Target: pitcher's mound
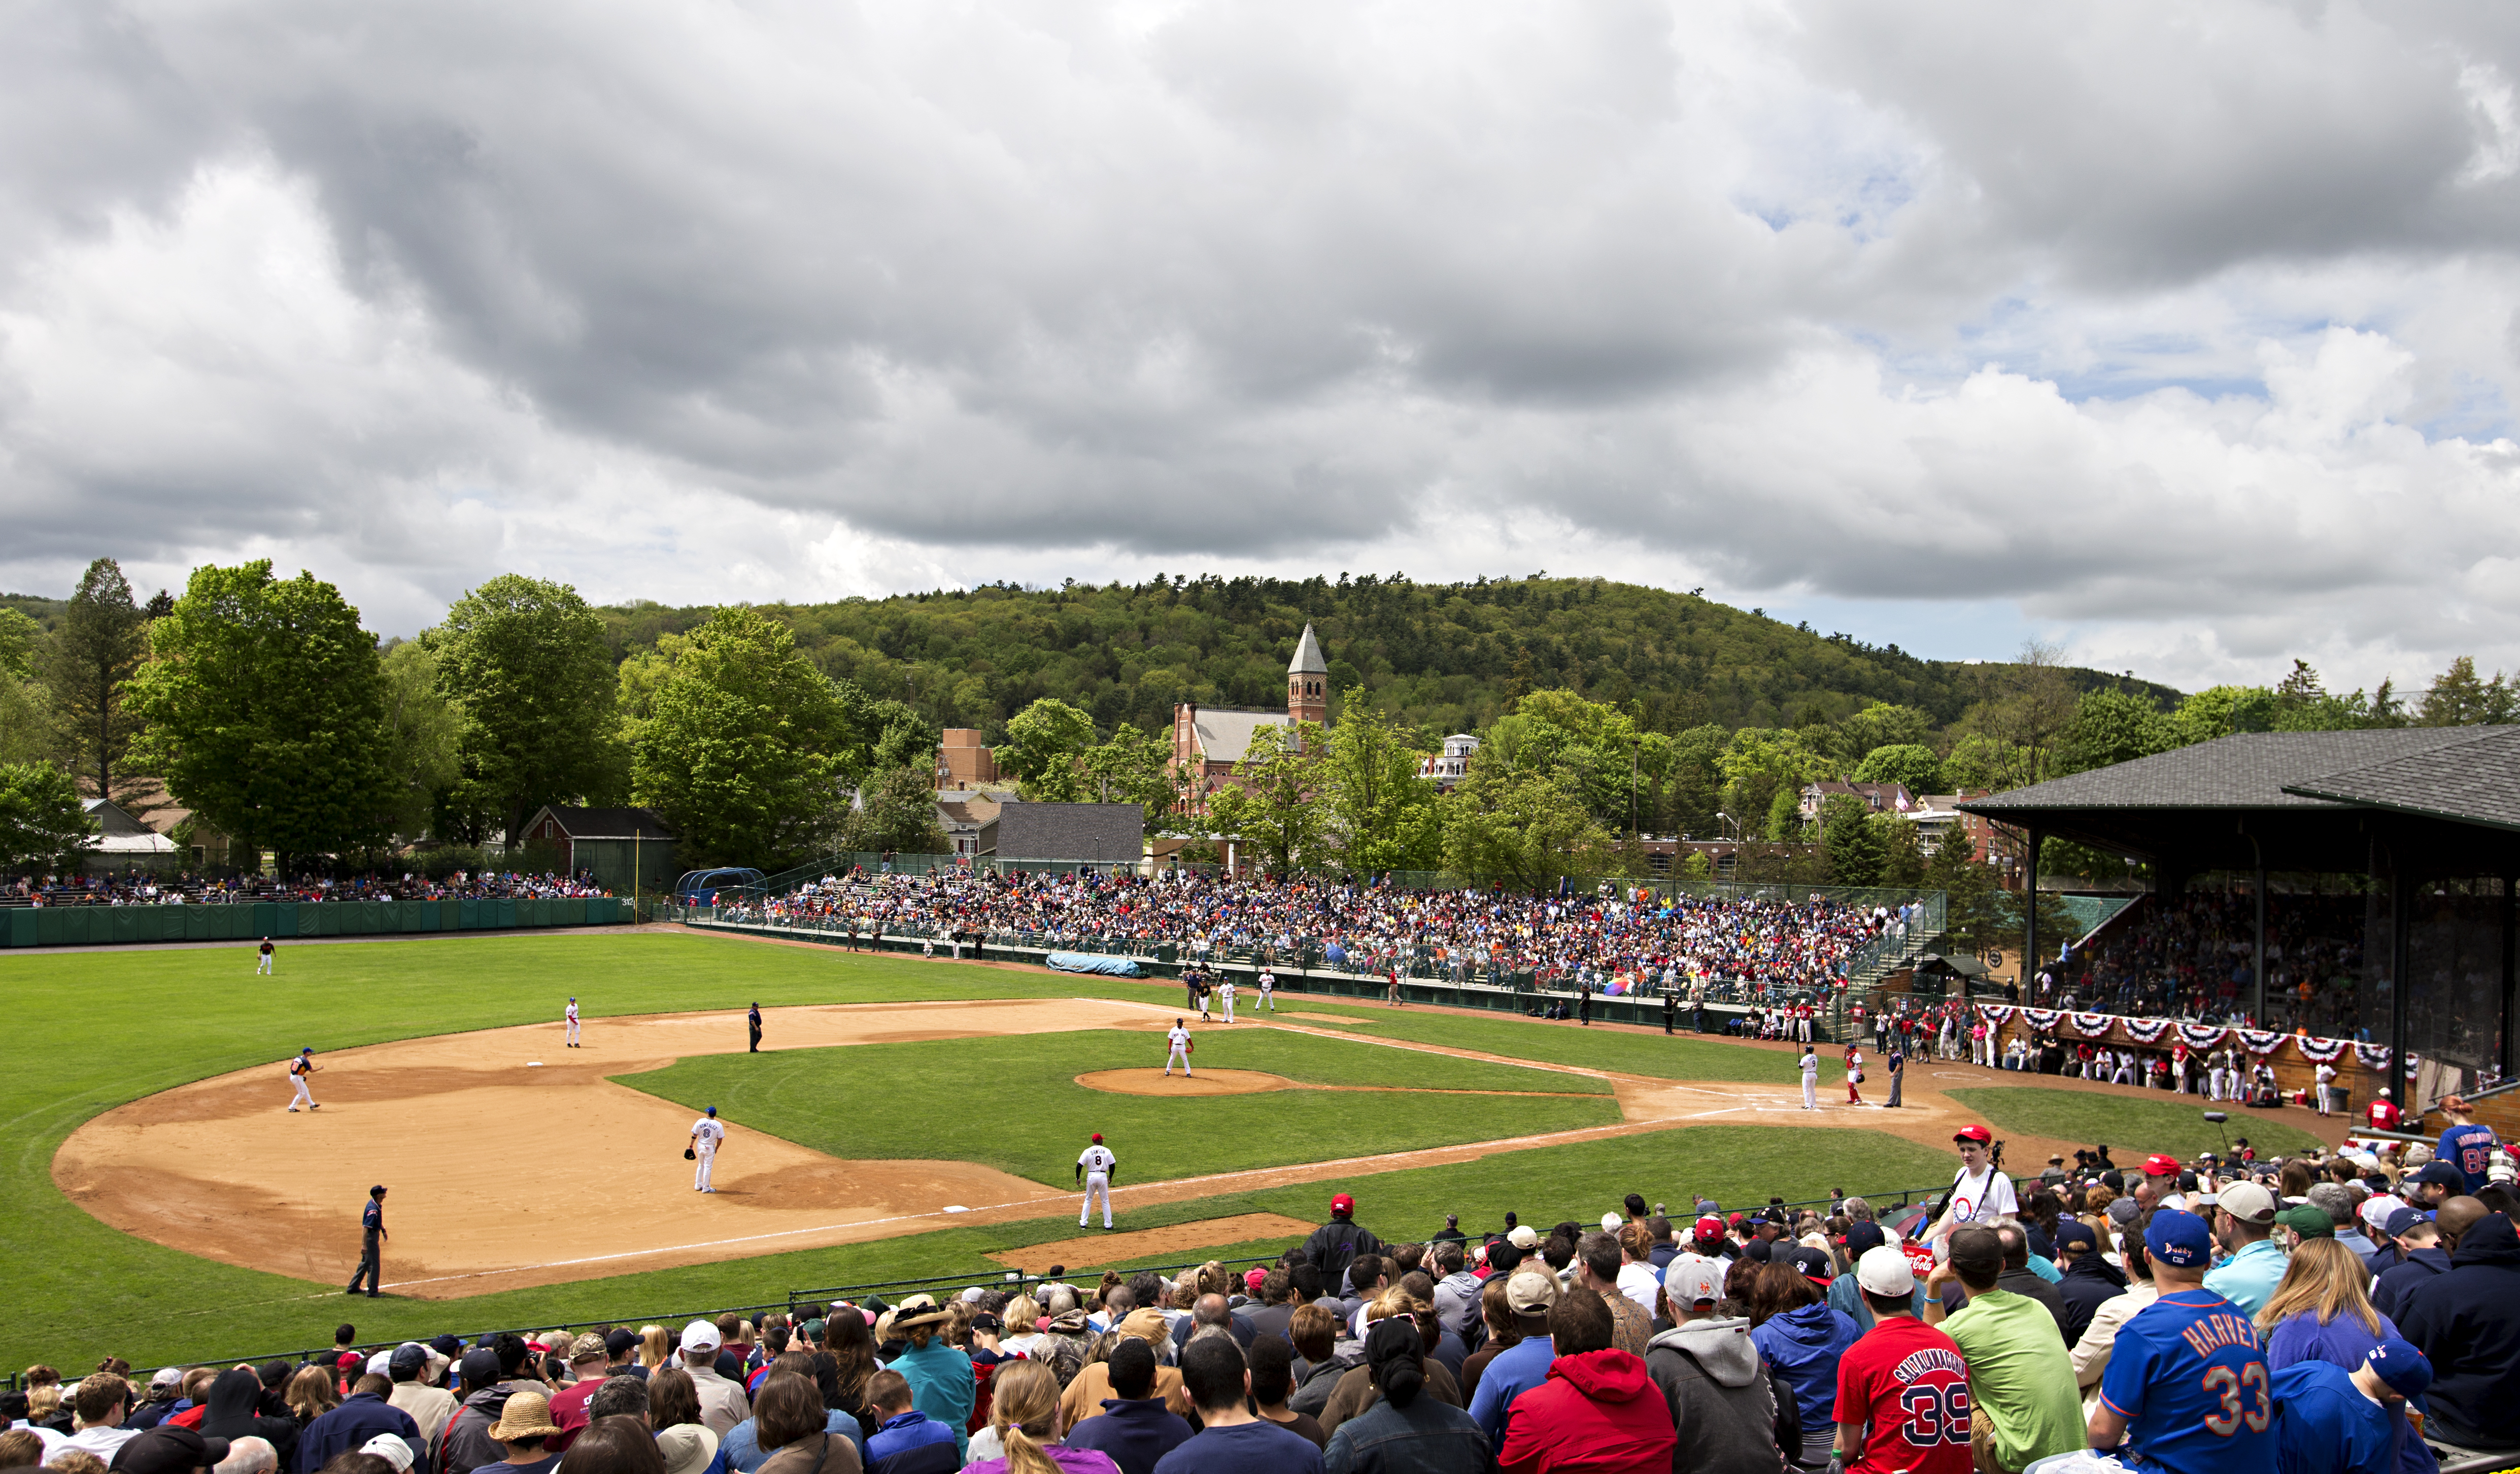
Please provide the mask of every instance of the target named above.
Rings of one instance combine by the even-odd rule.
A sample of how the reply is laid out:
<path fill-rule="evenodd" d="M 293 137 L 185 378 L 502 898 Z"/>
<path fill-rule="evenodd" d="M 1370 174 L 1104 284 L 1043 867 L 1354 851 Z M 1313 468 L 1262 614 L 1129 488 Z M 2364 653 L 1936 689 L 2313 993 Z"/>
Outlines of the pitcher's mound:
<path fill-rule="evenodd" d="M 1176 1072 L 1169 1077 L 1159 1068 L 1099 1070 L 1074 1077 L 1079 1085 L 1102 1092 L 1142 1095 L 1218 1095 L 1261 1093 L 1299 1088 L 1295 1082 L 1271 1073 L 1237 1069 L 1201 1070 L 1188 1077 Z"/>

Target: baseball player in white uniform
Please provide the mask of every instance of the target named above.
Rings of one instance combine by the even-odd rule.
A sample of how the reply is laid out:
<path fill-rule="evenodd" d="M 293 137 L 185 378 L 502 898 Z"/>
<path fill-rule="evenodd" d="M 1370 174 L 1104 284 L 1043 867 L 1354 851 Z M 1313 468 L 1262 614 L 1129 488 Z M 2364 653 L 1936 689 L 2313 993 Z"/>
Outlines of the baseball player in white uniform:
<path fill-rule="evenodd" d="M 270 939 L 266 937 L 259 943 L 256 975 L 261 976 L 274 975 L 274 948 Z"/>
<path fill-rule="evenodd" d="M 1174 1060 L 1179 1059 L 1186 1079 L 1192 1075 L 1189 1056 L 1190 1052 L 1191 1035 L 1181 1018 L 1177 1018 L 1175 1024 L 1168 1033 L 1168 1054 L 1164 1074 L 1169 1078 Z"/>
<path fill-rule="evenodd" d="M 714 1157 L 726 1135 L 725 1125 L 718 1118 L 714 1105 L 705 1108 L 704 1116 L 696 1121 L 691 1136 L 691 1145 L 697 1156 L 695 1191 L 713 1193 L 711 1180 Z"/>
<path fill-rule="evenodd" d="M 2333 1085 L 2337 1072 L 2332 1063 L 2318 1062 L 2315 1071 L 2315 1094 L 2317 1114 L 2321 1117 L 2333 1115 Z"/>
<path fill-rule="evenodd" d="M 1803 1100 L 1802 1110 L 1817 1110 L 1817 1082 L 1820 1066 L 1815 1047 L 1807 1044 L 1800 1060 Z"/>
<path fill-rule="evenodd" d="M 1277 1011 L 1274 1006 L 1274 972 L 1264 967 L 1259 974 L 1257 979 L 1259 994 L 1258 1006 L 1273 1012 Z"/>
<path fill-rule="evenodd" d="M 1217 989 L 1224 1012 L 1224 1021 L 1230 1024 L 1235 1021 L 1235 1004 L 1238 987 L 1229 974 L 1221 980 Z"/>
<path fill-rule="evenodd" d="M 312 1099 L 307 1078 L 322 1067 L 313 1062 L 311 1047 L 306 1047 L 288 1066 L 289 1075 L 293 1088 L 293 1097 L 288 1111 L 294 1113 L 302 1106 L 311 1111 L 321 1107 Z"/>
<path fill-rule="evenodd" d="M 577 1001 L 573 997 L 567 1000 L 564 1012 L 566 1033 L 565 1038 L 566 1048 L 579 1048 L 581 1039 L 579 1011 Z"/>
<path fill-rule="evenodd" d="M 1109 1179 L 1116 1166 L 1116 1157 L 1104 1146 L 1102 1135 L 1096 1132 L 1089 1146 L 1080 1156 L 1077 1163 L 1077 1176 L 1084 1188 L 1084 1201 L 1080 1213 L 1080 1228 L 1089 1227 L 1089 1219 L 1096 1200 L 1100 1198 L 1103 1216 L 1103 1227 L 1107 1229 L 1113 1228 L 1109 1192 Z"/>

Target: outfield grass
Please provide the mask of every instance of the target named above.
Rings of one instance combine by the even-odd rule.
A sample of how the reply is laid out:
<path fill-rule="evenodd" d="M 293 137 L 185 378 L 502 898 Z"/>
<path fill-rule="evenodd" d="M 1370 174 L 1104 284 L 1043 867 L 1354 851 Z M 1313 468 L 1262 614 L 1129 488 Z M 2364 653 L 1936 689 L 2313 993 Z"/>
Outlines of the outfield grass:
<path fill-rule="evenodd" d="M 2320 1144 L 2314 1135 L 2276 1119 L 2189 1096 L 2142 1099 L 2098 1091 L 1998 1086 L 1952 1090 L 1947 1094 L 1984 1117 L 1992 1128 L 2074 1142 L 2110 1145 L 2112 1160 L 2131 1166 L 2151 1152 L 2164 1152 L 2185 1161 L 2204 1151 L 2226 1152 L 2228 1144 L 2245 1136 L 2261 1155 L 2295 1153 Z M 2229 1110 L 2228 1126 L 2216 1126 L 2201 1119 L 2206 1109 Z M 2034 1172 L 2036 1166 L 2012 1161 L 2008 1170 Z"/>
<path fill-rule="evenodd" d="M 324 1286 L 201 1259 L 110 1229 L 68 1201 L 51 1184 L 49 1165 L 64 1137 L 97 1112 L 195 1079 L 274 1062 L 305 1044 L 320 1050 L 556 1019 L 564 997 L 577 994 L 587 1017 L 725 1008 L 733 1031 L 742 1005 L 1094 996 L 1144 1002 L 1170 992 L 1121 980 L 951 965 L 909 957 L 784 947 L 698 934 L 475 935 L 282 946 L 277 977 L 255 979 L 250 947 L 0 952 L 12 1026 L 0 1040 L 0 1251 L 10 1269 L 0 1295 L 0 1365 L 89 1365 L 110 1353 L 147 1363 L 323 1345 L 352 1303 Z M 1598 1215 L 1631 1185 L 1654 1198 L 1706 1190 L 1726 1200 L 1773 1191 L 1792 1196 L 1948 1178 L 1939 1156 L 1874 1134 L 1705 1127 L 1494 1157 L 1474 1165 L 1362 1180 L 1369 1215 L 1388 1231 L 1430 1232 L 1448 1206 L 1475 1226 L 1512 1207 L 1533 1219 Z M 368 1339 L 777 1301 L 789 1289 L 967 1272 L 988 1253 L 1073 1236 L 1074 1221 L 1057 1214 L 1021 1223 L 952 1228 L 906 1238 L 442 1301 L 356 1301 L 352 1317 Z M 1787 1055 L 1701 1041 L 1351 1006 L 1379 1036 L 1434 1039 L 1491 1052 L 1653 1074 L 1758 1080 L 1789 1079 Z M 1318 1217 L 1329 1189 L 1308 1186 L 1129 1210 L 1127 1228 L 1150 1228 L 1258 1210 Z M 356 1203 L 342 1205 L 342 1254 L 352 1253 Z M 1342 1012 L 1337 1005 L 1287 994 L 1287 1007 Z M 416 1114 L 408 1131 L 454 1129 Z M 1656 1067 L 1637 1055 L 1672 1050 Z M 1514 1100 L 1516 1107 L 1592 1102 Z"/>
<path fill-rule="evenodd" d="M 1140 1183 L 1605 1125 L 1621 1119 L 1605 1082 L 1593 1078 L 1267 1030 L 1201 1033 L 1198 1066 L 1266 1071 L 1309 1084 L 1403 1089 L 1576 1093 L 1580 1098 L 1284 1091 L 1248 1094 L 1170 1097 L 1121 1094 L 1080 1087 L 1072 1077 L 1088 1071 L 1152 1065 L 1163 1047 L 1159 1034 L 1092 1029 L 1035 1037 L 941 1041 L 688 1057 L 662 1069 L 613 1079 L 695 1109 L 714 1102 L 726 1119 L 843 1159 L 936 1158 L 978 1162 L 1057 1188 L 1072 1183 L 1075 1158 L 1093 1132 L 1102 1132 L 1122 1163 L 1122 1183 Z"/>

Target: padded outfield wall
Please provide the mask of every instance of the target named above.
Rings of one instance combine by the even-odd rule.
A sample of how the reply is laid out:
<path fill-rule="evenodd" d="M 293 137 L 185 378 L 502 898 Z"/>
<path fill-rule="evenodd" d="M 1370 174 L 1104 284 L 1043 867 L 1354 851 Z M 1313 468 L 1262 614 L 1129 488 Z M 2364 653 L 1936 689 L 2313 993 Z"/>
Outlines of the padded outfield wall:
<path fill-rule="evenodd" d="M 493 930 L 625 924 L 634 918 L 630 902 L 616 898 L 501 899 L 393 902 L 263 902 L 226 905 L 29 907 L 0 912 L 0 948 L 112 945 Z"/>

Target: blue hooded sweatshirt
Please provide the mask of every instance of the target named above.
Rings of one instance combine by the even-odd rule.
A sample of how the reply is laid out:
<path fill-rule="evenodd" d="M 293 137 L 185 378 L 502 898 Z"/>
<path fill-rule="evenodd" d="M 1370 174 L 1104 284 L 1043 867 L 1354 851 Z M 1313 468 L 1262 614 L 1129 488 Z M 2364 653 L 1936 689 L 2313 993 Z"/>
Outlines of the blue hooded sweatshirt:
<path fill-rule="evenodd" d="M 1774 1318 L 1751 1330 L 1752 1340 L 1776 1377 L 1791 1388 L 1806 1430 L 1832 1424 L 1838 1365 L 1842 1353 L 1860 1337 L 1861 1331 L 1853 1319 L 1822 1301 Z"/>

